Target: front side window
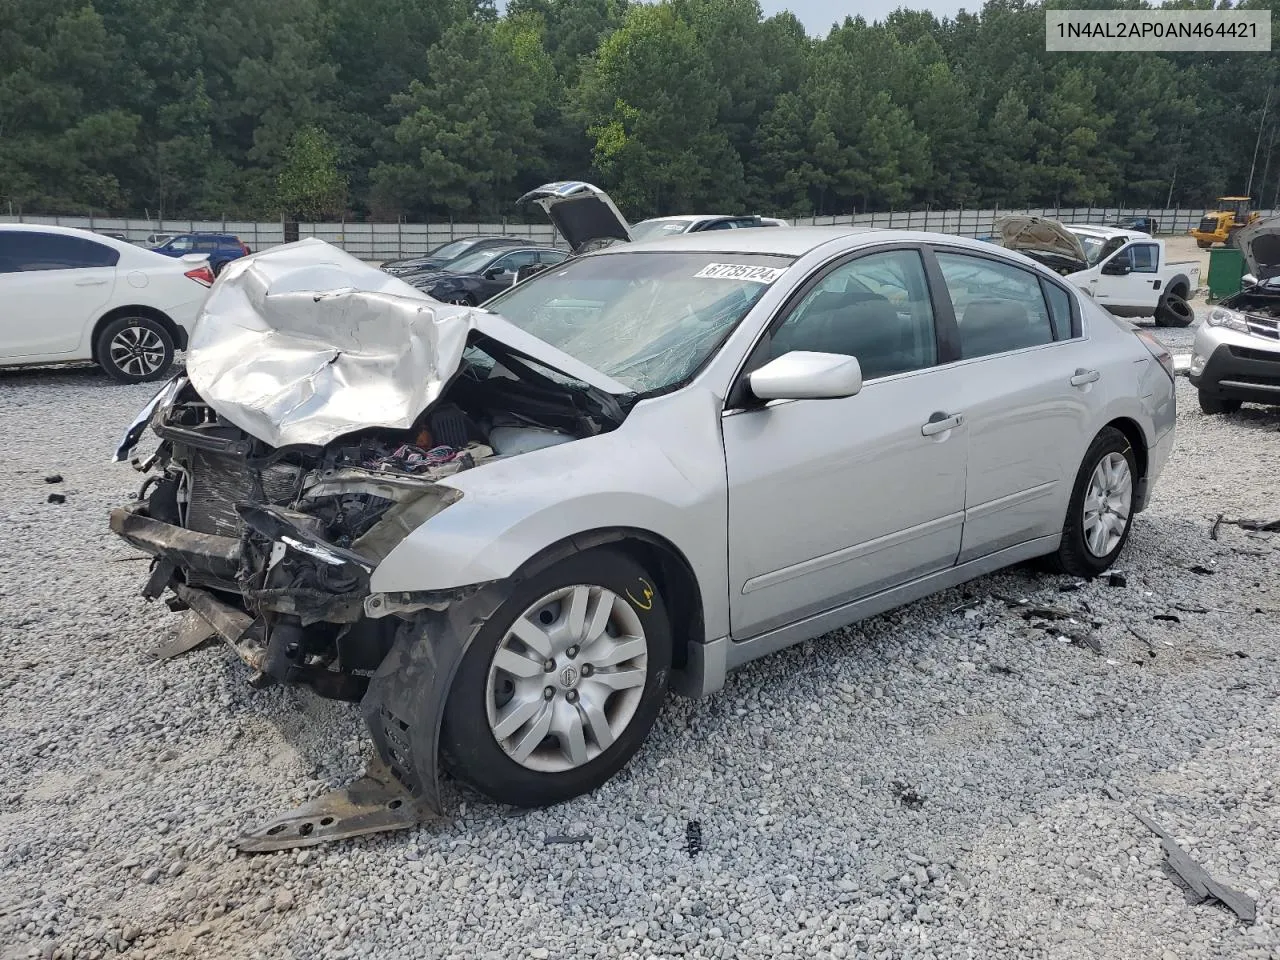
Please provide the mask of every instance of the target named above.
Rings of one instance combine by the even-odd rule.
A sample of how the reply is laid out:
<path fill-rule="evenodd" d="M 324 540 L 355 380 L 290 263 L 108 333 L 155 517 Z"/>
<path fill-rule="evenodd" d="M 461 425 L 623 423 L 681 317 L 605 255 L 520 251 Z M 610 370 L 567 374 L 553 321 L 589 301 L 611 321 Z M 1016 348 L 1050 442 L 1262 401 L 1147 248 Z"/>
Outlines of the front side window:
<path fill-rule="evenodd" d="M 1016 266 L 973 256 L 938 252 L 937 259 L 951 299 L 960 335 L 961 358 L 968 359 L 1050 343 L 1054 338 L 1048 307 L 1037 276 Z"/>
<path fill-rule="evenodd" d="M 1152 273 L 1158 272 L 1159 250 L 1158 245 L 1149 243 L 1137 243 L 1130 247 L 1129 252 L 1133 272 Z"/>
<path fill-rule="evenodd" d="M 166 249 L 180 253 L 185 253 L 191 251 L 194 246 L 193 238 L 187 237 L 176 237 L 169 241 L 164 245 Z"/>
<path fill-rule="evenodd" d="M 863 256 L 834 268 L 809 291 L 786 317 L 773 335 L 770 356 L 775 358 L 793 350 L 840 354 L 857 357 L 865 380 L 932 366 L 937 360 L 934 318 L 921 257 L 916 250 L 901 250 Z"/>
<path fill-rule="evenodd" d="M 496 269 L 505 272 L 513 272 L 524 266 L 535 264 L 538 258 L 537 251 L 521 251 L 504 256 L 495 262 L 490 269 Z"/>
<path fill-rule="evenodd" d="M 567 260 L 498 295 L 484 305 L 511 323 L 641 394 L 672 388 L 686 380 L 711 356 L 768 288 L 782 277 L 794 258 L 776 255 L 694 252 L 631 252 L 623 250 Z"/>

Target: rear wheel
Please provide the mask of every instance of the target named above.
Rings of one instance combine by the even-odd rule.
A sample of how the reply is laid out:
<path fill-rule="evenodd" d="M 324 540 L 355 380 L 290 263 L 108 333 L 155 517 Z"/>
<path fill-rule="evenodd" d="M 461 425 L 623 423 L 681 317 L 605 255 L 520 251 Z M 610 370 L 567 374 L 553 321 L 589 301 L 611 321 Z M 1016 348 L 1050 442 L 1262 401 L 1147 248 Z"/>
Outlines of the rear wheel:
<path fill-rule="evenodd" d="M 160 379 L 172 364 L 174 353 L 173 339 L 164 325 L 150 317 L 124 317 L 113 321 L 104 328 L 99 336 L 95 352 L 97 362 L 112 379 L 122 383 L 137 383 Z"/>
<path fill-rule="evenodd" d="M 479 631 L 460 664 L 445 709 L 441 740 L 442 758 L 450 771 L 497 801 L 520 806 L 541 806 L 560 802 L 596 789 L 623 767 L 644 742 L 664 699 L 671 658 L 671 633 L 664 602 L 647 571 L 624 553 L 598 548 L 568 558 L 516 584 L 507 600 Z"/>
<path fill-rule="evenodd" d="M 1050 561 L 1058 570 L 1079 577 L 1095 577 L 1106 571 L 1115 561 L 1127 541 L 1132 522 L 1135 480 L 1137 473 L 1134 453 L 1127 437 L 1116 428 L 1106 427 L 1097 435 L 1087 451 L 1077 476 L 1063 529 L 1061 545 Z"/>
<path fill-rule="evenodd" d="M 469 295 L 457 295 L 449 297 L 445 302 L 454 305 L 471 306 L 475 306 L 475 300 Z"/>
<path fill-rule="evenodd" d="M 1237 412 L 1241 409 L 1242 401 L 1238 399 L 1228 398 L 1213 394 L 1200 390 L 1198 394 L 1199 405 L 1203 413 L 1208 415 L 1229 414 Z"/>

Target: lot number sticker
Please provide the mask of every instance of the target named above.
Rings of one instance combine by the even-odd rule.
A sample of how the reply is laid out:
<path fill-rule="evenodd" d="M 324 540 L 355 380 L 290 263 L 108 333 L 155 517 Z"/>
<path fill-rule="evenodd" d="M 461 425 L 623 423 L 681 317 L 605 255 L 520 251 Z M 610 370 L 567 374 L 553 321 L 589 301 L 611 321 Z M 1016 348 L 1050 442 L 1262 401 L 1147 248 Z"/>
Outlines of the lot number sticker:
<path fill-rule="evenodd" d="M 779 268 L 740 264 L 710 263 L 695 274 L 695 278 L 704 278 L 742 280 L 766 284 L 771 284 L 785 273 L 786 268 Z"/>

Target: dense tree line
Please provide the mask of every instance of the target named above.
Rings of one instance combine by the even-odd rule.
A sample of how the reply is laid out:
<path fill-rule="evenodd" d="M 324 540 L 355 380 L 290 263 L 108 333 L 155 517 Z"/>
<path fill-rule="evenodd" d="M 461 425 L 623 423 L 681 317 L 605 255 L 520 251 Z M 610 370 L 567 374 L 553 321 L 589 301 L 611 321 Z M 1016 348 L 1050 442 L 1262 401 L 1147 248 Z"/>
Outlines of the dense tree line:
<path fill-rule="evenodd" d="M 1220 193 L 1250 189 L 1269 206 L 1280 186 L 1280 78 L 1273 54 L 1045 54 L 1043 6 L 1015 0 L 991 0 L 978 12 L 940 21 L 928 13 L 897 11 L 880 24 L 848 17 L 824 38 L 810 38 L 792 14 L 763 17 L 757 0 L 510 0 L 502 16 L 484 0 L 0 0 L 0 211 L 258 217 L 487 218 L 514 214 L 513 200 L 547 179 L 587 178 L 607 187 L 631 217 L 698 210 L 800 214 L 931 206 L 1204 203 Z"/>

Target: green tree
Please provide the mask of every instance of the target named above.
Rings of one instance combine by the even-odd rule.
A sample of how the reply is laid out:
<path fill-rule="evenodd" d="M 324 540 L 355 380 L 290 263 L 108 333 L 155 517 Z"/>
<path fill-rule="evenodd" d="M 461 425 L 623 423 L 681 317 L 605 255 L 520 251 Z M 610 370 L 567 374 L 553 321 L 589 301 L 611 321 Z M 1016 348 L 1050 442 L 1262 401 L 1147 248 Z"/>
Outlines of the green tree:
<path fill-rule="evenodd" d="M 307 126 L 297 131 L 291 139 L 284 164 L 277 177 L 277 197 L 280 210 L 284 215 L 313 220 L 342 215 L 345 211 L 347 196 L 347 179 L 339 170 L 338 151 L 331 137 L 321 127 Z"/>

